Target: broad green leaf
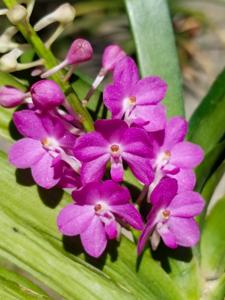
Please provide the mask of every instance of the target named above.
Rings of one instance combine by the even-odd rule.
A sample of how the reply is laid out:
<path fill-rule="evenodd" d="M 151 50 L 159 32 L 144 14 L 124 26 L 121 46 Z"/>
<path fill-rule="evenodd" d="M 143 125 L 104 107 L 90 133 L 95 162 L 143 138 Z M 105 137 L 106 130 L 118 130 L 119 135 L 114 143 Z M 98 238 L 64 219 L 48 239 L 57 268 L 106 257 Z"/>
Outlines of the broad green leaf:
<path fill-rule="evenodd" d="M 50 299 L 48 295 L 35 285 L 29 280 L 21 275 L 14 272 L 1 267 L 0 268 L 0 299 L 13 299 L 17 300 L 21 299 L 21 300 L 25 299 L 29 300 L 36 299 L 41 299 L 45 300 Z"/>
<path fill-rule="evenodd" d="M 217 279 L 207 281 L 205 284 L 206 293 L 204 294 L 205 300 L 224 300 L 225 298 L 225 274 L 222 275 L 222 276 Z"/>
<path fill-rule="evenodd" d="M 11 134 L 10 131 L 10 124 L 12 117 L 12 115 L 15 109 L 7 109 L 0 106 L 0 136 L 8 140 L 12 140 Z M 26 87 L 22 84 L 20 82 L 17 78 L 7 73 L 1 72 L 0 73 L 0 86 L 9 85 L 25 91 Z"/>
<path fill-rule="evenodd" d="M 210 202 L 212 196 L 215 190 L 215 189 L 223 175 L 225 171 L 225 160 L 214 172 L 205 184 L 203 189 L 201 193 L 205 201 L 205 205 L 204 209 L 200 215 L 198 217 L 199 223 L 201 227 L 204 223 L 205 216 L 207 212 L 208 206 Z"/>
<path fill-rule="evenodd" d="M 224 157 L 223 156 L 225 148 L 225 141 L 222 142 L 218 144 L 208 153 L 206 155 L 203 162 L 201 164 L 196 170 L 197 180 L 196 190 L 200 192 L 201 192 L 202 188 L 203 188 L 206 181 L 218 165 L 220 162 Z"/>
<path fill-rule="evenodd" d="M 181 78 L 175 44 L 174 36 L 169 12 L 166 0 L 125 0 L 127 11 L 130 21 L 136 46 L 141 75 L 143 76 L 156 75 L 160 76 L 168 83 L 168 91 L 164 102 L 167 108 L 169 116 L 178 115 L 183 115 L 184 113 Z"/>
<path fill-rule="evenodd" d="M 179 257 L 169 258 L 170 271 L 169 274 L 173 281 L 179 288 L 181 290 L 185 291 L 185 295 L 186 295 L 188 300 L 199 300 L 201 292 L 201 278 L 198 261 L 197 261 L 196 257 L 189 258 L 187 254 L 185 255 L 187 256 L 180 259 Z M 189 252 L 191 257 L 191 249 L 190 251 L 186 249 L 188 253 Z"/>
<path fill-rule="evenodd" d="M 224 86 L 225 78 L 225 69 L 217 78 L 207 94 L 191 117 L 189 125 L 189 131 L 188 138 L 189 140 L 202 146 L 206 153 L 210 151 L 221 139 L 224 136 L 225 130 L 224 122 L 225 118 L 225 84 Z"/>
<path fill-rule="evenodd" d="M 212 209 L 208 216 L 207 216 L 203 227 L 201 241 L 200 245 L 201 255 L 201 264 L 204 277 L 208 280 L 216 278 L 224 272 L 225 268 L 225 219 L 224 215 L 225 211 L 225 197 L 224 197 L 218 201 Z"/>
<path fill-rule="evenodd" d="M 218 167 L 207 181 L 201 193 L 204 198 L 207 204 L 209 202 L 212 196 L 215 189 L 223 175 L 225 171 L 225 161 L 223 161 L 223 163 Z"/>
<path fill-rule="evenodd" d="M 59 195 L 49 191 L 38 190 L 29 179 L 27 172 L 16 172 L 17 178 L 15 178 L 14 169 L 8 165 L 5 155 L 1 153 L 0 158 L 1 177 L 0 182 L 1 195 L 0 202 L 0 256 L 10 261 L 26 271 L 50 288 L 67 299 L 108 299 L 153 299 L 178 300 L 185 299 L 180 293 L 169 277 L 162 269 L 148 254 L 144 255 L 138 269 L 136 249 L 135 245 L 123 237 L 118 249 L 116 243 L 112 245 L 108 254 L 104 256 L 98 261 L 89 258 L 81 254 L 82 250 L 77 239 L 63 238 L 63 243 L 61 236 L 57 231 L 56 224 L 56 218 L 60 208 L 70 201 L 68 196 L 64 196 L 62 201 L 57 205 L 60 199 Z"/>

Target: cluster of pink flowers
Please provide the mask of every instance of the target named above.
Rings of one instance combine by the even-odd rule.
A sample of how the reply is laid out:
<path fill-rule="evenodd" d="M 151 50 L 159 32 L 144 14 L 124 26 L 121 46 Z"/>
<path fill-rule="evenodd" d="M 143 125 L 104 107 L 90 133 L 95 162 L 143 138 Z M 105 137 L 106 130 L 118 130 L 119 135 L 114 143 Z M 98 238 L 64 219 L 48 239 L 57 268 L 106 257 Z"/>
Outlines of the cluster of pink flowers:
<path fill-rule="evenodd" d="M 110 45 L 104 50 L 101 69 L 82 103 L 86 103 L 107 74 L 112 72 L 112 83 L 105 86 L 103 100 L 111 115 L 111 119 L 95 120 L 94 131 L 86 133 L 75 112 L 70 108 L 64 94 L 54 81 L 46 79 L 38 81 L 25 93 L 12 87 L 0 87 L 0 104 L 5 107 L 14 107 L 23 103 L 27 105 L 26 109 L 15 112 L 13 118 L 15 126 L 23 137 L 13 145 L 9 153 L 9 159 L 12 164 L 21 169 L 30 168 L 35 182 L 40 186 L 47 189 L 58 186 L 71 192 L 74 201 L 60 211 L 57 221 L 58 227 L 61 233 L 68 236 L 80 235 L 82 244 L 86 252 L 91 256 L 98 257 L 103 253 L 109 240 L 118 238 L 123 227 L 142 231 L 138 243 L 138 255 L 142 252 L 147 241 L 151 240 L 153 250 L 157 248 L 161 238 L 168 247 L 173 248 L 179 246 L 190 247 L 196 244 L 199 238 L 199 230 L 194 218 L 203 210 L 204 202 L 200 195 L 193 191 L 196 179 L 193 169 L 203 160 L 203 151 L 198 145 L 185 141 L 188 126 L 185 120 L 178 116 L 167 119 L 165 106 L 161 103 L 167 92 L 167 84 L 160 78 L 153 75 L 140 80 L 137 67 L 133 59 L 125 54 L 118 45 Z M 41 77 L 45 78 L 67 65 L 73 68 L 92 57 L 92 46 L 85 40 L 79 39 L 74 41 L 64 61 L 56 67 L 43 73 Z M 137 202 L 133 199 L 127 187 L 121 185 L 124 179 L 124 172 L 128 167 L 144 188 Z M 145 221 L 137 208 L 145 198 L 149 203 L 149 210 Z"/>

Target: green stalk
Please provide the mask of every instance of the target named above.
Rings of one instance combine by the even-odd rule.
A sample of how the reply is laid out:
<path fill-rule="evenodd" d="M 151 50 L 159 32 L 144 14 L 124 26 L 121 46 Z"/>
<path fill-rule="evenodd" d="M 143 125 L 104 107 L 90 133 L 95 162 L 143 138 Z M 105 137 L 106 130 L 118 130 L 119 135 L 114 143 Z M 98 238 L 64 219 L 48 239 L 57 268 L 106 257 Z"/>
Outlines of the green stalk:
<path fill-rule="evenodd" d="M 23 21 L 16 25 L 18 29 L 22 34 L 29 44 L 31 44 L 39 57 L 44 59 L 44 66 L 49 69 L 57 65 L 57 60 L 52 53 L 50 49 L 46 48 L 44 44 L 28 21 Z M 93 128 L 93 122 L 91 117 L 89 113 L 82 105 L 80 101 L 75 93 L 69 83 L 62 82 L 62 78 L 64 74 L 62 71 L 60 71 L 52 75 L 52 79 L 57 82 L 64 92 L 67 97 L 69 103 L 74 110 L 79 116 L 82 123 L 84 127 L 87 131 L 91 131 Z M 16 0 L 3 0 L 7 8 L 11 9 L 17 4 L 18 4 Z"/>

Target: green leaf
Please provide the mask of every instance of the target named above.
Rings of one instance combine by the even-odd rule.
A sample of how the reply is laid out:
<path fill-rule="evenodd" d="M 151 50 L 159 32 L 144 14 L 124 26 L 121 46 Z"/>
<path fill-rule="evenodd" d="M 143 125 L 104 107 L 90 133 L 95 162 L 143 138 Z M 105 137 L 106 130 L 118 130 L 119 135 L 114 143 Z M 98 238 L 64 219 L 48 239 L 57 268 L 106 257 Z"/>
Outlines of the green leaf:
<path fill-rule="evenodd" d="M 48 295 L 35 285 L 29 280 L 21 275 L 14 272 L 1 267 L 0 268 L 0 299 L 13 299 L 17 300 L 21 299 L 21 300 L 25 299 L 29 300 L 36 299 L 50 299 Z"/>
<path fill-rule="evenodd" d="M 224 216 L 225 210 L 225 197 L 224 197 L 218 201 L 212 209 L 208 216 L 207 216 L 203 227 L 201 241 L 200 245 L 201 255 L 201 264 L 203 272 L 204 277 L 208 280 L 212 280 L 216 278 L 224 272 L 225 266 L 225 220 Z"/>
<path fill-rule="evenodd" d="M 164 102 L 167 108 L 169 116 L 178 115 L 183 115 L 184 113 L 181 76 L 178 62 L 173 31 L 169 12 L 166 0 L 125 0 L 136 46 L 140 69 L 142 76 L 157 75 L 162 77 L 168 83 L 168 91 Z"/>
<path fill-rule="evenodd" d="M 218 144 L 206 154 L 206 155 L 203 162 L 201 164 L 196 170 L 197 179 L 196 190 L 200 192 L 202 191 L 202 187 L 203 188 L 206 181 L 213 172 L 218 164 L 220 164 L 221 160 L 222 158 L 223 160 L 223 156 L 225 149 L 225 141 L 222 142 Z"/>
<path fill-rule="evenodd" d="M 185 295 L 186 295 L 188 300 L 199 300 L 201 292 L 201 279 L 198 261 L 197 261 L 196 257 L 194 257 L 187 259 L 188 257 L 187 253 L 185 253 L 185 258 L 179 259 L 179 257 L 170 258 L 169 260 L 170 270 L 170 276 L 175 283 L 179 288 L 181 290 L 185 291 Z M 191 256 L 191 249 L 189 252 Z"/>
<path fill-rule="evenodd" d="M 205 283 L 205 287 L 208 292 L 207 294 L 204 294 L 205 300 L 224 300 L 225 298 L 225 274 L 224 274 L 218 279 L 212 280 Z"/>
<path fill-rule="evenodd" d="M 225 171 L 225 161 L 223 161 L 223 163 L 218 167 L 207 181 L 201 193 L 204 198 L 207 204 L 209 202 L 212 196 L 215 189 L 223 175 Z"/>
<path fill-rule="evenodd" d="M 63 243 L 61 236 L 57 231 L 56 218 L 60 208 L 70 201 L 70 197 L 65 194 L 59 205 L 60 195 L 54 191 L 44 191 L 33 185 L 29 178 L 29 173 L 17 170 L 15 179 L 14 169 L 8 165 L 5 155 L 1 153 L 0 158 L 1 177 L 0 182 L 1 197 L 0 202 L 0 256 L 10 261 L 27 272 L 66 299 L 110 299 L 150 299 L 178 300 L 185 299 L 180 293 L 169 277 L 162 269 L 147 253 L 143 256 L 141 264 L 137 265 L 137 257 L 135 245 L 123 237 L 119 247 L 113 243 L 108 254 L 104 256 L 98 261 L 79 253 L 83 252 L 78 239 L 63 238 Z"/>
<path fill-rule="evenodd" d="M 210 151 L 221 139 L 224 135 L 225 131 L 224 123 L 225 117 L 225 84 L 224 86 L 225 78 L 225 69 L 217 78 L 207 94 L 191 117 L 189 125 L 189 131 L 188 138 L 189 140 L 202 146 L 206 153 Z"/>
<path fill-rule="evenodd" d="M 204 209 L 200 215 L 197 218 L 199 222 L 199 223 L 201 227 L 204 223 L 205 216 L 207 212 L 208 206 L 210 202 L 212 196 L 217 186 L 225 171 L 225 160 L 214 172 L 205 184 L 203 189 L 201 193 L 205 201 L 205 205 Z"/>

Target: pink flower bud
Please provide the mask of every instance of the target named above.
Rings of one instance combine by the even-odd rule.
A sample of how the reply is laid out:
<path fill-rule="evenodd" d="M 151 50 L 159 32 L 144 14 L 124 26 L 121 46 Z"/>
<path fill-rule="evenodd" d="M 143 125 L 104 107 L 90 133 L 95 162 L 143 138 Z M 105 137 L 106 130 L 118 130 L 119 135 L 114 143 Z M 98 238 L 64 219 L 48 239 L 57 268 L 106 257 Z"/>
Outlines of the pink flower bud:
<path fill-rule="evenodd" d="M 58 85 L 52 80 L 41 80 L 32 85 L 32 86 L 30 91 L 33 102 L 36 107 L 42 110 L 49 110 L 54 108 L 60 105 L 64 102 L 65 97 L 64 94 Z"/>
<path fill-rule="evenodd" d="M 74 41 L 70 47 L 67 54 L 65 59 L 59 64 L 53 68 L 45 72 L 41 75 L 41 78 L 46 78 L 50 76 L 68 65 L 72 65 L 73 67 L 80 63 L 87 61 L 91 59 L 93 54 L 93 49 L 90 43 L 86 40 L 80 38 L 75 40 Z"/>
<path fill-rule="evenodd" d="M 12 108 L 17 106 L 21 104 L 24 100 L 26 96 L 26 94 L 20 90 L 13 87 L 5 86 L 1 87 L 0 88 L 0 105 L 7 108 Z"/>
<path fill-rule="evenodd" d="M 80 39 L 76 39 L 72 44 L 67 54 L 66 59 L 67 63 L 70 64 L 76 64 L 81 63 L 87 61 L 91 59 L 93 55 L 93 49 L 91 45 L 87 40 L 79 38 Z"/>
<path fill-rule="evenodd" d="M 115 67 L 115 66 L 120 60 L 126 56 L 126 53 L 117 45 L 110 45 L 105 48 L 102 59 L 102 65 L 104 69 L 108 71 L 112 71 Z"/>

